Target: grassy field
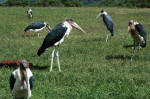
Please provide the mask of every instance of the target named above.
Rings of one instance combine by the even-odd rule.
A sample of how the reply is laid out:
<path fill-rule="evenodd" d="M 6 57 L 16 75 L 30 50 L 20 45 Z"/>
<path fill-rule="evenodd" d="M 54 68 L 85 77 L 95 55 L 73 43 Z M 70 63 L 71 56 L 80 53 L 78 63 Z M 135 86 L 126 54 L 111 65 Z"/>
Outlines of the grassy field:
<path fill-rule="evenodd" d="M 32 92 L 32 99 L 150 99 L 150 46 L 149 42 L 150 22 L 150 9 L 139 9 L 117 8 L 105 8 L 107 12 L 111 15 L 115 23 L 115 36 L 110 39 L 107 44 L 105 41 L 105 37 L 106 29 L 101 18 L 97 19 L 96 20 L 96 16 L 102 8 L 96 8 L 92 7 L 86 8 L 38 8 L 33 8 L 34 18 L 33 20 L 29 20 L 26 15 L 26 8 L 18 7 L 9 8 L 5 8 L 1 7 L 0 10 L 0 61 L 8 59 L 25 59 L 33 63 L 33 67 L 32 71 L 35 79 L 35 83 Z M 48 32 L 48 29 L 43 30 L 39 38 L 32 32 L 30 37 L 24 37 L 24 28 L 29 24 L 36 21 L 44 20 L 48 22 L 52 28 L 59 23 L 63 21 L 66 17 L 70 17 L 82 27 L 87 33 L 87 34 L 80 33 L 78 30 L 74 29 L 69 36 L 60 47 L 60 60 L 62 72 L 58 72 L 56 57 L 54 61 L 53 71 L 49 72 L 50 59 L 50 55 L 53 48 L 51 48 L 39 57 L 36 54 L 38 49 L 42 43 L 45 36 Z M 133 44 L 132 37 L 125 38 L 124 35 L 127 29 L 128 22 L 131 18 L 143 24 L 148 34 L 147 43 L 147 47 L 143 49 L 139 52 L 136 49 L 136 54 L 131 63 L 131 48 L 124 47 Z M 9 79 L 10 75 L 14 68 L 0 67 L 0 99 L 12 99 L 11 92 L 9 86 Z"/>

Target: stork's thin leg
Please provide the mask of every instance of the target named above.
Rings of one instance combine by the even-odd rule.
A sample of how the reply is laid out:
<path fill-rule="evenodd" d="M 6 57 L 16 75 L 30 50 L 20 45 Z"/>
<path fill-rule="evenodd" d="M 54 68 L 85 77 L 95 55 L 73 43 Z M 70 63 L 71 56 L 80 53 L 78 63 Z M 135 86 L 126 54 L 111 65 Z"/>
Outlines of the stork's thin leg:
<path fill-rule="evenodd" d="M 133 57 L 134 57 L 135 53 L 136 44 L 134 40 L 134 46 L 132 48 L 132 53 L 131 62 Z"/>
<path fill-rule="evenodd" d="M 52 50 L 51 58 L 51 62 L 50 73 L 52 71 L 53 61 L 55 51 L 55 47 L 53 51 Z"/>
<path fill-rule="evenodd" d="M 59 50 L 57 48 L 56 56 L 57 56 L 58 68 L 59 72 L 61 72 L 60 66 L 59 55 Z"/>
<path fill-rule="evenodd" d="M 106 33 L 106 43 L 108 40 L 108 36 L 109 36 L 107 32 Z"/>
<path fill-rule="evenodd" d="M 29 32 L 27 30 L 25 33 L 26 36 L 29 36 Z"/>
<path fill-rule="evenodd" d="M 39 34 L 38 32 L 38 36 L 39 38 Z"/>
<path fill-rule="evenodd" d="M 141 47 L 139 43 L 138 50 L 140 52 Z"/>

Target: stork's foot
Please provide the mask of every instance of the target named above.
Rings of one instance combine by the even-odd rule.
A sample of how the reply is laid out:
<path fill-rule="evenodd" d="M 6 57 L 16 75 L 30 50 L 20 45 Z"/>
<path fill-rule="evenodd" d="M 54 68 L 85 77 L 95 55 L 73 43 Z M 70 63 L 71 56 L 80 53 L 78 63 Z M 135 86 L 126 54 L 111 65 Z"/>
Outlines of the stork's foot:
<path fill-rule="evenodd" d="M 141 46 L 139 46 L 138 51 L 139 53 L 141 49 Z"/>

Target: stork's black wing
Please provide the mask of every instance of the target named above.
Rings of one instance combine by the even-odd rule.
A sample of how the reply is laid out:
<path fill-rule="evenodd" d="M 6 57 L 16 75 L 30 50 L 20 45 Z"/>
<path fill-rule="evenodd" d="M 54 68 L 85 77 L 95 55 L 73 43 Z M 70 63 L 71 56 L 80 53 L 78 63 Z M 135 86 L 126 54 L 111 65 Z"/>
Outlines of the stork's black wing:
<path fill-rule="evenodd" d="M 114 35 L 114 22 L 113 22 L 111 17 L 108 15 L 103 15 L 103 20 L 108 30 L 110 31 L 112 36 Z"/>
<path fill-rule="evenodd" d="M 63 27 L 63 24 L 58 24 L 52 31 L 48 33 L 44 40 L 42 45 L 38 51 L 37 55 L 38 54 L 39 57 L 45 50 L 45 49 L 52 46 L 57 42 L 62 39 L 65 34 L 65 33 L 67 29 L 67 27 Z"/>
<path fill-rule="evenodd" d="M 24 31 L 28 31 L 30 29 L 39 29 L 45 26 L 44 21 L 39 21 L 41 22 L 36 22 L 31 24 L 24 29 Z"/>
<path fill-rule="evenodd" d="M 30 13 L 33 15 L 33 14 L 32 10 Z"/>
<path fill-rule="evenodd" d="M 135 27 L 139 34 L 139 35 L 143 37 L 145 42 L 143 42 L 139 45 L 144 48 L 145 46 L 146 48 L 146 39 L 147 35 L 146 31 L 142 25 L 143 24 L 136 24 Z"/>
<path fill-rule="evenodd" d="M 10 85 L 10 89 L 13 90 L 14 86 L 16 80 L 13 74 L 11 74 L 10 79 L 10 83 L 9 81 Z"/>
<path fill-rule="evenodd" d="M 32 75 L 29 80 L 30 86 L 31 91 L 32 90 L 34 83 L 34 79 Z"/>
<path fill-rule="evenodd" d="M 143 40 L 146 40 L 147 34 L 145 28 L 141 25 L 143 24 L 136 24 L 135 26 L 137 31 L 139 32 L 140 36 L 141 36 L 145 39 Z"/>

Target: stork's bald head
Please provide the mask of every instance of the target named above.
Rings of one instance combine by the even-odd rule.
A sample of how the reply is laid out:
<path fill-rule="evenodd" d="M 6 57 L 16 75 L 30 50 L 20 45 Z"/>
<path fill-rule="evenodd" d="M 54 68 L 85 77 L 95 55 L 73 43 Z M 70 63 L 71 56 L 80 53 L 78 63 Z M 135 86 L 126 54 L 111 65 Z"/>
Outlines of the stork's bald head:
<path fill-rule="evenodd" d="M 102 9 L 101 12 L 102 14 L 104 11 L 104 9 Z"/>
<path fill-rule="evenodd" d="M 21 60 L 20 63 L 20 68 L 24 70 L 29 67 L 28 64 L 29 63 L 25 60 Z"/>
<path fill-rule="evenodd" d="M 67 18 L 64 20 L 71 24 L 74 22 L 73 19 L 69 18 Z"/>
<path fill-rule="evenodd" d="M 135 20 L 130 20 L 129 22 L 129 26 L 133 25 L 134 21 Z"/>
<path fill-rule="evenodd" d="M 107 13 L 103 8 L 96 17 L 97 18 L 101 16 L 108 14 Z"/>

